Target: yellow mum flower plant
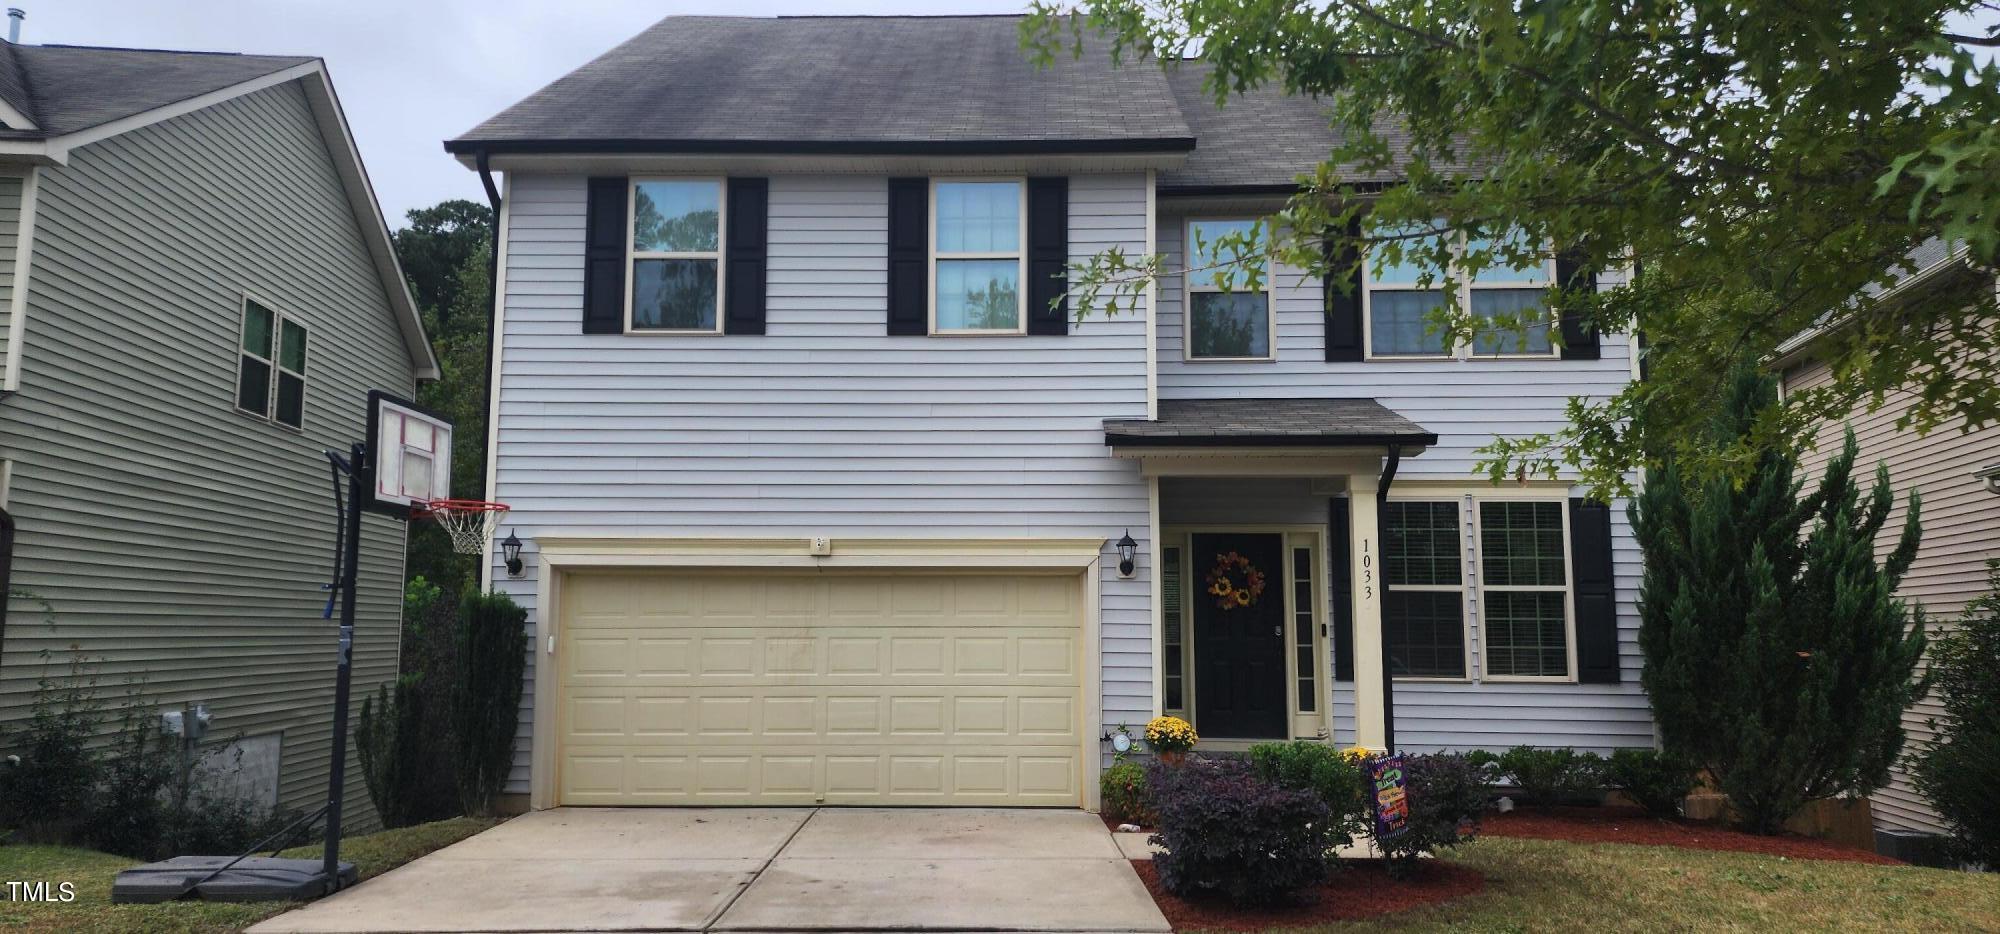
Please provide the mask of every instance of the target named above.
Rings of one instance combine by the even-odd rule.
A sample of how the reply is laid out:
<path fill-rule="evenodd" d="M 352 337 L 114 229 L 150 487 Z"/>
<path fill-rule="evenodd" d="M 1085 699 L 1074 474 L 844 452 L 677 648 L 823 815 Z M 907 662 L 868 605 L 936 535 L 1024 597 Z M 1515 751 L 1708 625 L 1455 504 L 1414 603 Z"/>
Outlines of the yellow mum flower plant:
<path fill-rule="evenodd" d="M 1148 746 L 1159 753 L 1183 753 L 1193 748 L 1199 739 L 1192 725 L 1179 717 L 1163 716 L 1152 719 L 1147 725 L 1144 734 Z"/>

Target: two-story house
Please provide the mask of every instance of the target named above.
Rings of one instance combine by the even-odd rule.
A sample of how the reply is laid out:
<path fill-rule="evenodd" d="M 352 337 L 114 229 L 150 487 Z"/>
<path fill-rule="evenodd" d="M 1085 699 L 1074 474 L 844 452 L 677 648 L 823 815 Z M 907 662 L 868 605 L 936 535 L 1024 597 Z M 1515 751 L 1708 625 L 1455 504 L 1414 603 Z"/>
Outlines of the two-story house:
<path fill-rule="evenodd" d="M 336 647 L 333 625 L 323 618 L 336 526 L 326 449 L 342 450 L 365 435 L 367 390 L 410 394 L 418 380 L 437 378 L 435 362 L 323 62 L 313 58 L 0 43 L 0 591 L 0 731 L 16 740 L 43 677 L 62 677 L 80 655 L 115 727 L 128 690 L 169 711 L 199 706 L 213 718 L 206 742 L 234 747 L 216 760 L 240 794 L 262 806 L 310 807 L 326 790 Z M 395 677 L 404 561 L 404 523 L 376 516 L 365 520 L 355 679 L 366 686 Z M 348 769 L 347 800 L 359 826 L 374 819 L 358 768 Z"/>
<path fill-rule="evenodd" d="M 1560 426 L 1569 397 L 1610 395 L 1635 376 L 1625 335 L 1580 333 L 1447 346 L 1423 324 L 1439 297 L 1393 266 L 1346 290 L 1279 266 L 1261 292 L 1223 291 L 1185 249 L 1275 209 L 1336 141 L 1318 104 L 1261 90 L 1219 109 L 1200 91 L 1200 64 L 1115 66 L 1102 48 L 1037 69 L 1020 50 L 1018 17 L 669 18 L 445 145 L 470 167 L 503 175 L 490 487 L 525 547 L 518 572 L 489 560 L 491 582 L 533 607 L 533 662 L 513 783 L 533 804 L 1093 804 L 1110 733 L 1167 712 L 1191 718 L 1209 750 L 1292 736 L 1382 746 L 1422 749 L 1544 744 L 1605 750 L 1655 741 L 1637 676 L 1636 551 L 1620 504 L 1585 503 L 1567 481 L 1494 486 L 1472 475 L 1476 449 L 1494 437 Z M 1166 256 L 1168 270 L 1127 314 L 1076 314 L 1063 267 L 1110 249 Z M 1468 284 L 1472 309 L 1511 313 L 1544 302 L 1556 260 Z M 1385 660 L 1393 674 L 1393 717 L 1384 708 Z"/>

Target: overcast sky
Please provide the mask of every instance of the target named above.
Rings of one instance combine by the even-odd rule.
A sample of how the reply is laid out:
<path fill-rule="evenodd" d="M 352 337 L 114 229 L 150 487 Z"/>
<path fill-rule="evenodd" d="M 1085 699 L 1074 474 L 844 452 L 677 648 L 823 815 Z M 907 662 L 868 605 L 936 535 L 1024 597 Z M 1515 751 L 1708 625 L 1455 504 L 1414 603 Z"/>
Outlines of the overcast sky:
<path fill-rule="evenodd" d="M 442 143 L 670 14 L 700 13 L 733 15 L 1018 12 L 1027 0 L 737 0 L 663 4 L 601 0 L 189 0 L 11 0 L 27 12 L 22 42 L 121 46 L 319 56 L 325 59 L 390 226 L 401 227 L 405 211 L 455 197 L 484 201 L 476 175 L 443 153 Z"/>

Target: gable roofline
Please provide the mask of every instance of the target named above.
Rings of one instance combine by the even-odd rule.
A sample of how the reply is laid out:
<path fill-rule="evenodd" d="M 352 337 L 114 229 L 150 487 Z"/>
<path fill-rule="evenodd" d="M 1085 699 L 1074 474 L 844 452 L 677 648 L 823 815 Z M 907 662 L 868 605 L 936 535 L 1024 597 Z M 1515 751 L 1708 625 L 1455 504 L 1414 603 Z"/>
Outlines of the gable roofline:
<path fill-rule="evenodd" d="M 74 149 L 181 116 L 243 96 L 294 81 L 300 83 L 342 183 L 344 193 L 393 312 L 417 380 L 437 380 L 442 374 L 424 331 L 420 315 L 398 261 L 389 229 L 323 60 L 315 58 L 252 79 L 67 134 L 40 140 L 0 140 L 0 158 L 45 165 L 66 166 Z"/>
<path fill-rule="evenodd" d="M 1945 256 L 1919 269 L 1881 291 L 1876 297 L 1877 302 L 1894 306 L 1917 299 L 1937 288 L 1944 287 L 1961 276 L 1978 274 L 1979 266 L 1972 261 L 1968 246 L 1962 243 L 1951 247 Z M 1814 358 L 1822 339 L 1854 323 L 1851 315 L 1843 313 L 1789 337 L 1775 348 L 1765 365 L 1769 370 L 1781 371 Z"/>

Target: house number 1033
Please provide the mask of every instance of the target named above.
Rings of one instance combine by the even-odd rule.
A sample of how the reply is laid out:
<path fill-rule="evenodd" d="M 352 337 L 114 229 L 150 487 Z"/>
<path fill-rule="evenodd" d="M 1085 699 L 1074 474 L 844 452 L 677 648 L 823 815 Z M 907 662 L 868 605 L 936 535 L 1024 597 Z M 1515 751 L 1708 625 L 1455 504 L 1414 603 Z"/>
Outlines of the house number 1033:
<path fill-rule="evenodd" d="M 1371 600 L 1375 599 L 1372 563 L 1372 548 L 1371 539 L 1364 537 L 1361 544 L 1360 561 L 1362 596 L 1363 600 Z"/>

